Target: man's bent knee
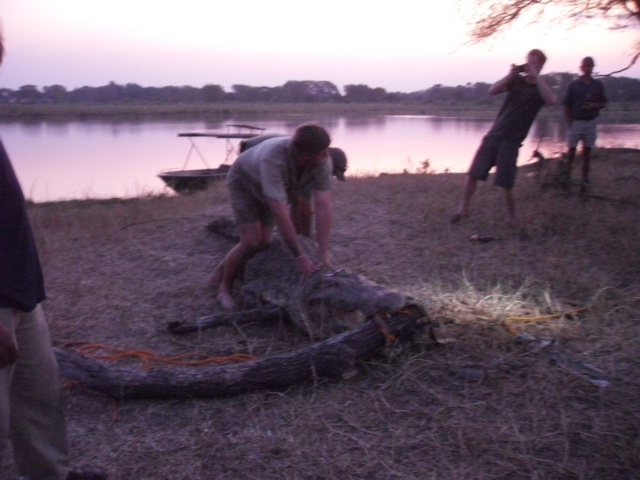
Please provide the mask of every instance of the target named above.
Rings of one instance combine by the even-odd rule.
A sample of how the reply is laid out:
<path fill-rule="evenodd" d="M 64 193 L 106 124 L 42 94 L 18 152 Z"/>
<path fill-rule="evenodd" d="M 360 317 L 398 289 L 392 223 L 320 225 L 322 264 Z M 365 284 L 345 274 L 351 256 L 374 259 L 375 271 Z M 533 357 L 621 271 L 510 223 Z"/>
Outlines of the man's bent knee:
<path fill-rule="evenodd" d="M 269 242 L 264 240 L 265 239 L 258 238 L 254 239 L 245 239 L 241 240 L 240 245 L 243 252 L 243 257 L 250 258 L 257 254 L 260 251 L 266 248 L 269 244 Z"/>

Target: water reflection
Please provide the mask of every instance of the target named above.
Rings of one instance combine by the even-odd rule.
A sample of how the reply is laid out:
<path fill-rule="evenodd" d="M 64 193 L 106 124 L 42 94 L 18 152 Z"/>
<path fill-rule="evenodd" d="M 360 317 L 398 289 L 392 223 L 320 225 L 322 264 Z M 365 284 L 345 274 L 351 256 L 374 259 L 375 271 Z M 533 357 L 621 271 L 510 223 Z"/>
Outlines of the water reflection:
<path fill-rule="evenodd" d="M 182 167 L 189 149 L 188 140 L 176 136 L 180 132 L 203 130 L 224 130 L 225 125 L 231 123 L 255 124 L 266 128 L 268 132 L 288 133 L 304 121 L 313 121 L 328 127 L 335 145 L 345 149 L 349 158 L 348 175 L 365 175 L 383 172 L 418 171 L 427 160 L 431 171 L 465 172 L 483 136 L 490 127 L 492 120 L 425 116 L 332 116 L 285 115 L 279 116 L 226 119 L 211 119 L 207 121 L 65 122 L 38 121 L 2 124 L 0 132 L 27 196 L 35 201 L 81 198 L 125 197 L 164 191 L 165 187 L 156 174 L 161 170 Z M 557 116 L 542 116 L 534 124 L 521 152 L 519 163 L 528 161 L 534 148 L 538 148 L 548 155 L 563 151 L 565 125 Z M 640 146 L 640 125 L 602 124 L 600 128 L 599 144 L 603 146 L 623 146 L 636 148 Z M 190 158 L 188 168 L 215 167 L 225 159 L 225 141 L 213 139 L 203 139 L 197 143 L 207 161 L 207 166 L 195 155 Z"/>

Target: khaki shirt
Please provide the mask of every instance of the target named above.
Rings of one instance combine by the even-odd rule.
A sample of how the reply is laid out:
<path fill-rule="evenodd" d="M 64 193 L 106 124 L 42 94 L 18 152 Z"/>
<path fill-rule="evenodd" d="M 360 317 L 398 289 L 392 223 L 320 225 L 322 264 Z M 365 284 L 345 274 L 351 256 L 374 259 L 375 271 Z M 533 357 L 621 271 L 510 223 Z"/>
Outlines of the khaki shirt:
<path fill-rule="evenodd" d="M 277 137 L 264 141 L 240 154 L 227 174 L 227 184 L 240 182 L 242 186 L 259 200 L 265 203 L 269 200 L 291 203 L 297 195 L 310 196 L 312 191 L 329 191 L 331 187 L 331 177 L 332 165 L 328 154 L 326 161 L 317 166 L 302 170 L 297 167 L 294 162 L 290 145 L 291 137 Z"/>

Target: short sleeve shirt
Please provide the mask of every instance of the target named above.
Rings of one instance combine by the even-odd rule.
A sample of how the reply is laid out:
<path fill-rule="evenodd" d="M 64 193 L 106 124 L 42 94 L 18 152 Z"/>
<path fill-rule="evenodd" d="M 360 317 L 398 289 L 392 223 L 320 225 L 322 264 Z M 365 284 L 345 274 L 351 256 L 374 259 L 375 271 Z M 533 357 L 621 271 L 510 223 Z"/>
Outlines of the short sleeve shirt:
<path fill-rule="evenodd" d="M 583 109 L 584 102 L 606 102 L 607 100 L 603 84 L 599 80 L 593 79 L 587 84 L 579 78 L 571 82 L 563 98 L 562 104 L 569 109 L 569 115 L 572 120 L 594 120 L 599 114 L 599 109 Z"/>
<path fill-rule="evenodd" d="M 302 170 L 295 166 L 290 145 L 291 137 L 277 137 L 264 141 L 240 154 L 227 174 L 227 184 L 241 182 L 243 187 L 259 200 L 265 203 L 269 200 L 285 202 L 292 202 L 296 195 L 316 191 L 329 191 L 331 187 L 331 162 L 329 157 L 318 166 Z"/>
<path fill-rule="evenodd" d="M 522 143 L 526 137 L 532 124 L 536 116 L 545 103 L 538 90 L 537 85 L 527 82 L 524 77 L 518 75 L 513 80 L 509 87 L 508 92 L 494 123 L 488 135 L 497 138 L 514 143 Z"/>

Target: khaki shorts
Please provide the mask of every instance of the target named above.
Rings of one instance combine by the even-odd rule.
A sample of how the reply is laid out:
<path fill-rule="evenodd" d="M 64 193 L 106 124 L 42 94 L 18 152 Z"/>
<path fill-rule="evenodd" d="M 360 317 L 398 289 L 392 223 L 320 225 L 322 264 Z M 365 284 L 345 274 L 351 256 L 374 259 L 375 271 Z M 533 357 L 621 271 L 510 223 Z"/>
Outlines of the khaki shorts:
<path fill-rule="evenodd" d="M 594 118 L 593 120 L 576 120 L 572 122 L 571 126 L 567 132 L 567 139 L 568 147 L 574 148 L 578 145 L 579 141 L 583 141 L 583 146 L 589 148 L 593 147 L 595 144 L 597 134 L 596 133 L 596 126 L 597 122 Z"/>
<path fill-rule="evenodd" d="M 227 184 L 230 196 L 230 201 L 235 221 L 237 225 L 245 225 L 259 222 L 266 227 L 275 227 L 275 217 L 272 210 L 268 204 L 261 200 L 245 188 L 241 181 L 234 180 Z"/>

